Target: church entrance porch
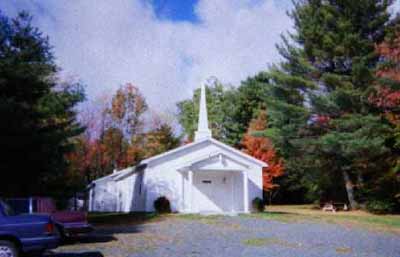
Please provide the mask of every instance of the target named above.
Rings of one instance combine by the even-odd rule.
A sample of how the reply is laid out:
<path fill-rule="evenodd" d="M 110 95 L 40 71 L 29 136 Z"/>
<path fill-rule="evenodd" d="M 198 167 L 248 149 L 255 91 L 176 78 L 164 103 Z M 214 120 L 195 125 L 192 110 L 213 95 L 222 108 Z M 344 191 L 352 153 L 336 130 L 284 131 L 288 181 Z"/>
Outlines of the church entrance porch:
<path fill-rule="evenodd" d="M 196 212 L 203 213 L 235 212 L 234 203 L 233 199 L 234 195 L 234 174 L 227 172 L 199 172 L 194 174 L 194 178 L 193 185 L 194 190 L 193 201 L 198 204 L 195 205 L 197 209 Z"/>
<path fill-rule="evenodd" d="M 187 212 L 192 213 L 214 214 L 215 213 L 239 213 L 248 212 L 247 179 L 247 173 L 238 171 L 224 171 L 218 170 L 214 171 L 210 170 L 201 170 L 197 171 L 189 171 L 187 175 L 187 189 L 184 193 L 185 202 L 187 203 Z"/>

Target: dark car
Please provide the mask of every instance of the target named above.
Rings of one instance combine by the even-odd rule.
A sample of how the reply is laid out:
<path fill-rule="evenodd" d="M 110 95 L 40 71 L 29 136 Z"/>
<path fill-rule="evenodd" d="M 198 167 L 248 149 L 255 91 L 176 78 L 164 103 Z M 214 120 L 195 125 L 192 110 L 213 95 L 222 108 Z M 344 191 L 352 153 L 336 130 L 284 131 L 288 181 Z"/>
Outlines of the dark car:
<path fill-rule="evenodd" d="M 63 238 L 67 238 L 76 236 L 81 234 L 85 234 L 89 233 L 93 231 L 93 227 L 88 223 L 87 219 L 87 215 L 85 212 L 75 211 L 57 211 L 51 214 L 52 218 L 55 220 L 57 228 L 59 229 L 60 234 Z"/>
<path fill-rule="evenodd" d="M 54 202 L 52 198 L 46 197 L 30 197 L 28 198 L 19 198 L 7 199 L 7 203 L 19 212 L 22 213 L 30 213 L 28 214 L 38 213 L 42 214 L 44 213 L 50 215 L 54 221 L 57 229 L 61 237 L 64 238 L 73 237 L 80 234 L 85 234 L 91 232 L 94 228 L 87 222 L 87 213 L 83 211 L 66 210 L 58 211 Z"/>
<path fill-rule="evenodd" d="M 44 252 L 45 250 L 57 248 L 59 244 L 60 239 L 56 231 L 55 225 L 50 216 L 48 215 L 42 215 L 16 214 L 9 205 L 0 199 L 0 256 L 15 257 L 19 256 L 22 253 L 29 253 L 33 252 L 38 253 Z"/>

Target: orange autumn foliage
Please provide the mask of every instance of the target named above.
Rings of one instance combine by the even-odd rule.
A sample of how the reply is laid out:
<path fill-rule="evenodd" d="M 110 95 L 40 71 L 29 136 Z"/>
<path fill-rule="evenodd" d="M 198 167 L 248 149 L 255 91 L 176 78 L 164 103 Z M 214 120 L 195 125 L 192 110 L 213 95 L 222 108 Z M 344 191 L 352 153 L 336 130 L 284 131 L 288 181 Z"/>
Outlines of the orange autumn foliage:
<path fill-rule="evenodd" d="M 389 79 L 393 81 L 400 82 L 400 32 L 397 32 L 395 38 L 389 40 L 389 39 L 378 45 L 377 44 L 376 50 L 383 60 L 391 63 L 391 65 L 385 65 L 377 71 L 377 76 L 380 78 Z M 369 99 L 374 105 L 384 110 L 386 118 L 394 125 L 400 126 L 400 115 L 395 111 L 400 105 L 400 91 L 388 87 L 383 85 L 378 85 L 376 94 L 371 96 Z"/>
<path fill-rule="evenodd" d="M 264 191 L 270 191 L 278 187 L 278 185 L 274 183 L 274 179 L 283 175 L 284 173 L 284 168 L 283 164 L 282 159 L 278 157 L 271 140 L 265 137 L 259 137 L 254 135 L 254 133 L 259 132 L 265 131 L 267 127 L 267 115 L 265 110 L 261 110 L 257 118 L 252 120 L 249 125 L 247 132 L 244 136 L 241 143 L 244 152 L 262 161 L 266 162 L 269 166 L 263 169 L 263 187 Z"/>
<path fill-rule="evenodd" d="M 394 63 L 399 63 L 400 61 L 400 32 L 397 32 L 395 39 L 387 40 L 377 46 L 376 49 L 379 55 L 386 60 L 390 60 Z M 378 77 L 382 77 L 391 79 L 396 81 L 400 81 L 400 67 L 397 65 L 392 65 L 394 66 L 389 66 L 381 68 L 377 73 Z"/>

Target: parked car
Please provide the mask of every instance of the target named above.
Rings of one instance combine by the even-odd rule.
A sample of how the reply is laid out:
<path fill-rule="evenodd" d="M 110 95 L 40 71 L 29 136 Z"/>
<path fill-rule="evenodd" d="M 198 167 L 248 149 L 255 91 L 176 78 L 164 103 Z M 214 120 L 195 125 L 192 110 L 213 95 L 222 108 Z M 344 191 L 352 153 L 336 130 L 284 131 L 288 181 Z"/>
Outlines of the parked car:
<path fill-rule="evenodd" d="M 0 256 L 17 257 L 23 253 L 37 252 L 38 253 L 44 252 L 45 250 L 57 248 L 59 244 L 60 239 L 56 231 L 55 225 L 50 216 L 48 215 L 40 215 L 16 214 L 10 206 L 2 200 L 0 198 Z"/>
<path fill-rule="evenodd" d="M 60 234 L 63 238 L 67 238 L 77 236 L 77 235 L 90 233 L 94 228 L 88 223 L 87 218 L 87 213 L 80 211 L 56 211 L 51 214 L 53 218 L 56 222 L 57 229 L 59 230 Z"/>
<path fill-rule="evenodd" d="M 32 197 L 28 198 L 19 198 L 7 199 L 7 202 L 12 206 L 19 212 L 28 213 L 43 213 L 51 215 L 51 216 L 55 222 L 56 228 L 60 234 L 61 238 L 67 238 L 76 236 L 80 234 L 85 234 L 91 232 L 94 228 L 87 222 L 87 213 L 83 211 L 57 210 L 56 206 L 54 202 L 51 198 L 43 197 Z"/>

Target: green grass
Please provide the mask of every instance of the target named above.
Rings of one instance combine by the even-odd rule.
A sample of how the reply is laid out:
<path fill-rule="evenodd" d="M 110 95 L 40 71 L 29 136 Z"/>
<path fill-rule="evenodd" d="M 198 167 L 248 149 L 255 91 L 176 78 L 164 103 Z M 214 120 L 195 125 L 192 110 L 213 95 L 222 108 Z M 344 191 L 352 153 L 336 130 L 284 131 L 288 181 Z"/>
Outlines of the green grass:
<path fill-rule="evenodd" d="M 259 247 L 271 245 L 277 245 L 289 248 L 296 248 L 300 247 L 300 245 L 295 243 L 293 243 L 276 238 L 271 237 L 269 238 L 254 238 L 243 240 L 242 243 L 249 246 Z"/>
<path fill-rule="evenodd" d="M 347 247 L 340 247 L 335 249 L 338 254 L 348 254 L 352 253 L 352 249 Z"/>
<path fill-rule="evenodd" d="M 215 220 L 224 217 L 223 215 L 209 215 L 191 214 L 179 214 L 175 216 L 178 218 L 179 218 L 191 220 L 200 220 L 198 219 L 205 220 Z"/>
<path fill-rule="evenodd" d="M 173 216 L 179 219 L 194 220 L 206 224 L 216 224 L 218 220 L 222 217 L 224 216 L 220 215 L 208 215 L 190 214 L 178 214 L 180 215 L 175 215 Z"/>
<path fill-rule="evenodd" d="M 346 215 L 343 215 L 336 218 L 340 219 L 344 219 L 351 220 L 364 223 L 367 224 L 371 224 L 387 226 L 400 229 L 400 217 L 386 216 L 372 216 L 358 217 Z"/>
<path fill-rule="evenodd" d="M 307 217 L 301 217 L 295 214 L 284 213 L 266 212 L 263 212 L 259 213 L 247 214 L 243 214 L 240 216 L 258 218 L 269 219 L 278 221 L 286 223 L 294 223 L 304 219 L 307 219 Z"/>
<path fill-rule="evenodd" d="M 288 242 L 288 241 L 273 237 L 270 237 L 266 238 L 253 238 L 247 239 L 242 241 L 242 244 L 253 247 L 265 247 L 273 245 L 276 245 L 287 248 L 297 248 L 297 249 L 305 247 L 304 245 L 300 243 Z M 352 249 L 347 247 L 339 247 L 335 248 L 336 253 L 341 254 L 348 254 L 352 253 Z"/>
<path fill-rule="evenodd" d="M 328 212 L 324 212 L 310 205 L 302 205 L 300 206 L 277 206 L 267 207 L 268 212 L 254 214 L 250 214 L 251 217 L 262 218 L 274 220 L 287 223 L 304 222 L 310 221 L 311 222 L 322 222 L 355 226 L 359 226 L 375 230 L 382 230 L 400 233 L 400 215 L 375 215 L 361 211 L 340 212 L 334 213 Z"/>
<path fill-rule="evenodd" d="M 251 239 L 247 239 L 242 241 L 243 244 L 250 246 L 263 246 L 269 243 L 264 239 L 262 238 L 253 238 Z"/>

